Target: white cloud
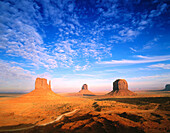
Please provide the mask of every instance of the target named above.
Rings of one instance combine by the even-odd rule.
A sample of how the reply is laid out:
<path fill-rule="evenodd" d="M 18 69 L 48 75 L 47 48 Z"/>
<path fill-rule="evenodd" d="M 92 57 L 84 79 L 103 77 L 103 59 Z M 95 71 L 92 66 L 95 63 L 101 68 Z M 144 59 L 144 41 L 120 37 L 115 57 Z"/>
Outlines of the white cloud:
<path fill-rule="evenodd" d="M 153 80 L 154 78 L 154 80 L 158 78 L 168 78 L 170 75 L 168 74 L 166 75 L 161 75 L 147 76 L 143 76 L 139 77 L 129 78 L 131 80 Z"/>
<path fill-rule="evenodd" d="M 45 48 L 42 36 L 39 34 L 37 30 L 38 22 L 35 21 L 34 17 L 38 17 L 37 19 L 41 18 L 35 15 L 39 15 L 39 11 L 35 14 L 37 7 L 32 3 L 27 1 L 23 1 L 25 2 L 17 3 L 17 1 L 15 6 L 11 6 L 10 3 L 6 2 L 0 3 L 2 4 L 3 12 L 1 15 L 3 21 L 1 21 L 1 25 L 5 25 L 4 26 L 1 30 L 0 34 L 3 39 L 0 40 L 0 44 L 4 47 L 0 47 L 5 50 L 7 55 L 10 56 L 20 57 L 26 60 L 28 60 L 37 66 L 37 67 L 42 66 L 48 68 L 53 68 L 58 67 L 57 62 L 52 56 L 48 54 L 47 49 Z M 29 7 L 29 11 L 28 13 L 27 7 Z M 21 13 L 20 9 L 21 10 L 23 11 Z"/>
<path fill-rule="evenodd" d="M 166 69 L 170 69 L 170 64 L 154 64 L 156 65 L 151 65 L 147 67 L 154 68 L 159 68 Z"/>
<path fill-rule="evenodd" d="M 17 64 L 12 63 L 8 63 L 2 60 L 0 60 L 0 91 L 5 91 L 3 92 L 8 91 L 6 92 L 11 91 L 13 91 L 17 92 L 22 91 L 22 92 L 26 91 L 31 90 L 33 89 L 34 81 L 36 77 L 35 73 L 31 71 L 24 69 L 21 67 L 15 65 Z"/>
<path fill-rule="evenodd" d="M 134 89 L 132 90 L 142 90 L 147 89 L 145 90 L 151 89 L 155 89 L 159 90 L 163 89 L 165 85 L 169 83 L 170 81 L 169 76 L 170 78 L 170 73 L 166 73 L 166 74 L 155 75 L 149 76 L 142 76 L 130 78 L 126 78 L 129 80 L 129 87 L 132 88 Z"/>
<path fill-rule="evenodd" d="M 127 28 L 122 29 L 124 30 L 119 31 L 119 34 L 122 36 L 127 37 L 131 37 L 136 36 L 140 33 L 137 31 L 135 31 L 126 27 Z"/>
<path fill-rule="evenodd" d="M 128 60 L 122 59 L 124 60 L 118 60 L 104 61 L 98 62 L 98 64 L 114 64 L 118 65 L 125 64 L 134 64 L 149 63 L 158 62 L 170 60 L 170 55 L 167 55 L 163 56 L 151 56 L 153 57 L 149 56 L 151 57 L 147 56 L 137 56 L 144 59 L 132 60 Z"/>
<path fill-rule="evenodd" d="M 156 42 L 158 42 L 159 38 L 160 37 L 155 37 L 155 38 L 144 45 L 143 47 L 144 51 L 146 49 L 150 49 L 154 47 L 155 45 L 156 47 Z"/>
<path fill-rule="evenodd" d="M 0 60 L 0 72 L 1 78 L 0 76 L 1 80 L 0 81 L 8 79 L 17 79 L 15 78 L 19 79 L 17 78 L 21 79 L 28 78 L 32 78 L 34 73 L 30 71 L 24 69 L 20 67 L 15 65 L 13 62 L 11 63 L 4 62 L 3 60 Z"/>
<path fill-rule="evenodd" d="M 75 71 L 83 71 L 89 68 L 90 66 L 87 64 L 83 66 L 77 65 L 75 67 Z"/>
<path fill-rule="evenodd" d="M 130 50 L 134 51 L 132 52 L 137 52 L 137 50 L 131 47 L 130 46 Z"/>
<path fill-rule="evenodd" d="M 151 10 L 149 17 L 155 17 L 159 16 L 166 10 L 167 6 L 167 4 L 166 3 L 162 3 L 158 5 L 156 10 Z"/>
<path fill-rule="evenodd" d="M 88 74 L 74 74 L 76 75 L 86 77 L 96 77 L 96 75 Z"/>
<path fill-rule="evenodd" d="M 144 20 L 143 20 L 138 24 L 141 25 L 147 25 L 148 23 L 148 21 Z"/>
<path fill-rule="evenodd" d="M 81 70 L 81 66 L 77 65 L 76 64 L 75 69 L 76 71 L 80 71 Z"/>
<path fill-rule="evenodd" d="M 110 6 L 106 12 L 103 12 L 102 16 L 103 15 L 105 17 L 113 17 L 117 18 L 118 17 L 117 13 L 118 14 L 117 4 L 113 4 L 111 7 Z M 98 10 L 101 12 L 103 10 Z"/>

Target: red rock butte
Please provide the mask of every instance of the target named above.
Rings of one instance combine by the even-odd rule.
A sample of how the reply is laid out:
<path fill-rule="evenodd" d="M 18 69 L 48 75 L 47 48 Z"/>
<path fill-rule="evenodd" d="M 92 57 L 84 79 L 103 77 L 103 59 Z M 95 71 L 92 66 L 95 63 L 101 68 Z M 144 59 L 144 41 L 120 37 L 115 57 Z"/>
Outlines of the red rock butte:
<path fill-rule="evenodd" d="M 130 96 L 137 95 L 135 93 L 129 90 L 128 89 L 128 84 L 126 80 L 124 79 L 117 79 L 117 80 L 113 82 L 113 90 L 106 95 L 119 96 Z"/>
<path fill-rule="evenodd" d="M 35 82 L 35 90 L 51 90 L 51 79 L 49 82 L 49 86 L 47 83 L 47 79 L 43 78 L 37 78 Z"/>
<path fill-rule="evenodd" d="M 84 84 L 81 89 L 78 93 L 79 95 L 90 96 L 94 96 L 95 94 L 88 90 L 88 85 L 86 84 Z"/>
<path fill-rule="evenodd" d="M 35 85 L 35 89 L 29 93 L 22 96 L 20 98 L 27 101 L 35 101 L 50 100 L 55 100 L 57 97 L 57 99 L 62 97 L 52 91 L 51 86 L 51 82 L 50 80 L 48 85 L 47 83 L 47 79 L 43 78 L 36 78 Z"/>

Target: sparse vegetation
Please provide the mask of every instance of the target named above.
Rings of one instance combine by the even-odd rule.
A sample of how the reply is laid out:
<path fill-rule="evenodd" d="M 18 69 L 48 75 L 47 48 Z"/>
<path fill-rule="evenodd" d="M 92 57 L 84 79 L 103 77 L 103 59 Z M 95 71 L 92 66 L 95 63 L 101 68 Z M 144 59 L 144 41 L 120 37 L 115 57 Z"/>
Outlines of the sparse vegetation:
<path fill-rule="evenodd" d="M 170 101 L 167 101 L 167 102 L 160 104 L 158 108 L 160 110 L 166 111 L 170 111 Z"/>
<path fill-rule="evenodd" d="M 125 103 L 137 105 L 146 105 L 150 103 L 160 103 L 158 104 L 166 103 L 168 100 L 170 103 L 170 97 L 145 97 L 143 98 L 109 98 L 95 99 L 98 101 L 113 101 Z"/>
<path fill-rule="evenodd" d="M 94 102 L 92 106 L 95 108 L 95 111 L 101 111 L 101 106 L 98 105 L 97 102 Z"/>
<path fill-rule="evenodd" d="M 125 112 L 117 115 L 121 116 L 119 117 L 123 117 L 133 121 L 136 122 L 144 121 L 143 117 L 132 114 L 128 114 Z"/>
<path fill-rule="evenodd" d="M 153 103 L 149 103 L 146 105 L 138 105 L 138 109 L 145 110 L 147 110 L 154 109 L 157 104 Z"/>
<path fill-rule="evenodd" d="M 53 123 L 48 126 L 37 127 L 34 129 L 30 129 L 30 132 L 39 130 L 44 129 L 42 130 L 53 132 L 54 130 L 60 132 L 74 132 L 85 131 L 89 132 L 93 129 L 99 132 L 101 131 L 106 132 L 123 132 L 127 129 L 127 132 L 158 132 L 166 132 L 170 130 L 170 126 L 168 122 L 170 114 L 168 113 L 170 101 L 169 103 L 170 97 L 158 97 L 136 98 L 113 98 L 98 99 L 94 102 L 94 97 L 83 97 L 85 98 L 77 97 L 70 97 L 54 98 L 49 100 L 45 100 L 45 98 L 37 98 L 40 100 L 33 100 L 32 96 L 24 100 L 28 100 L 26 103 L 18 98 L 11 102 L 3 102 L 1 108 L 5 109 L 8 113 L 4 114 L 0 112 L 1 119 L 5 122 L 0 125 L 5 125 L 4 129 L 11 128 L 7 126 L 10 121 L 12 125 L 17 125 L 22 123 L 26 124 L 35 124 L 39 125 L 50 122 L 54 120 L 59 116 L 65 113 L 72 111 L 76 109 L 80 109 L 81 110 L 73 115 L 74 116 L 63 117 L 60 122 Z M 23 115 L 18 115 L 23 112 Z M 19 126 L 15 128 L 20 128 Z"/>

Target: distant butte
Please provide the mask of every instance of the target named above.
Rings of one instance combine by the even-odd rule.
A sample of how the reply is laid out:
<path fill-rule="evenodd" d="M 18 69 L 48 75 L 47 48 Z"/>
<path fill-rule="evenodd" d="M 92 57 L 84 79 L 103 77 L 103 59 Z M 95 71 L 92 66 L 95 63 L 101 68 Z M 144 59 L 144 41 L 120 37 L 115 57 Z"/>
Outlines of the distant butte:
<path fill-rule="evenodd" d="M 94 96 L 95 94 L 88 90 L 88 85 L 86 84 L 84 84 L 81 89 L 78 93 L 79 95 L 88 96 Z"/>
<path fill-rule="evenodd" d="M 165 85 L 165 89 L 162 90 L 164 91 L 170 91 L 170 84 L 166 84 L 168 85 Z"/>
<path fill-rule="evenodd" d="M 106 95 L 117 96 L 132 96 L 137 94 L 129 90 L 128 89 L 128 84 L 126 80 L 124 79 L 117 79 L 117 80 L 113 82 L 113 90 Z"/>

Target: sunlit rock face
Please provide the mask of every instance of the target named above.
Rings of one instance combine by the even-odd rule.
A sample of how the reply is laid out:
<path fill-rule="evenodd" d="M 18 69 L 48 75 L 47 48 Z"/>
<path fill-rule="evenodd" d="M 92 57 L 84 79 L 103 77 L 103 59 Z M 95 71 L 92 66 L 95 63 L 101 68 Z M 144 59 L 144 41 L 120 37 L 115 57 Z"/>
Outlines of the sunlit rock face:
<path fill-rule="evenodd" d="M 47 79 L 43 78 L 37 78 L 35 82 L 35 90 L 51 90 L 51 82 L 50 80 L 48 85 L 47 83 Z"/>
<path fill-rule="evenodd" d="M 118 79 L 114 82 L 113 83 L 113 91 L 120 90 L 128 90 L 128 84 L 126 80 L 124 79 Z"/>
<path fill-rule="evenodd" d="M 88 88 L 87 84 L 85 84 L 82 86 L 82 90 L 88 90 Z"/>
<path fill-rule="evenodd" d="M 124 79 L 117 79 L 117 80 L 113 82 L 113 90 L 106 95 L 115 96 L 130 96 L 137 95 L 135 93 L 129 90 L 128 89 L 128 84 L 126 80 Z"/>
<path fill-rule="evenodd" d="M 164 91 L 170 91 L 170 84 L 167 84 L 165 87 Z"/>

